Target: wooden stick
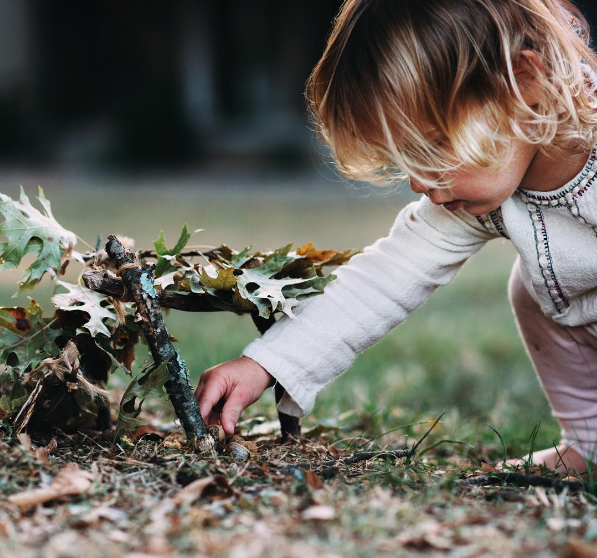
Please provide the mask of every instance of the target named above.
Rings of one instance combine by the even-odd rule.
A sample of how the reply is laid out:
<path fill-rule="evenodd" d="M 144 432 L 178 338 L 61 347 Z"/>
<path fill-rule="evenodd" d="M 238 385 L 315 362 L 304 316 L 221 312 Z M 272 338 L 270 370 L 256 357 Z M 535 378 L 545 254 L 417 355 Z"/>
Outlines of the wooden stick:
<path fill-rule="evenodd" d="M 539 486 L 547 488 L 553 488 L 557 490 L 562 490 L 566 488 L 572 491 L 576 491 L 588 489 L 588 485 L 582 482 L 570 481 L 564 481 L 532 474 L 500 472 L 492 472 L 491 474 L 463 479 L 459 481 L 460 484 L 473 485 L 492 485 L 506 483 L 524 487 L 533 486 Z"/>
<path fill-rule="evenodd" d="M 298 437 L 301 433 L 301 429 L 300 418 L 296 417 L 281 412 L 277 412 L 281 427 L 281 437 L 283 443 L 294 437 Z M 253 321 L 261 334 L 263 335 L 276 321 L 273 315 L 266 319 L 259 316 L 258 312 L 253 311 L 251 314 Z M 276 404 L 280 401 L 286 392 L 282 385 L 276 382 L 274 390 Z"/>
<path fill-rule="evenodd" d="M 205 295 L 192 293 L 184 295 L 173 292 L 156 290 L 155 292 L 158 302 L 161 307 L 169 308 L 191 312 L 212 312 L 221 311 L 221 309 L 213 307 Z M 83 281 L 86 287 L 95 291 L 117 299 L 122 299 L 124 292 L 124 286 L 121 278 L 115 277 L 104 270 L 94 270 L 83 273 Z M 246 312 L 248 311 L 239 309 L 238 312 Z"/>
<path fill-rule="evenodd" d="M 118 269 L 125 268 L 121 271 L 123 282 L 136 304 L 136 313 L 135 320 L 143 330 L 156 365 L 166 362 L 171 377 L 164 386 L 189 440 L 201 440 L 208 432 L 193 392 L 184 362 L 170 340 L 162 315 L 154 287 L 154 266 L 147 264 L 141 267 L 134 260 L 130 252 L 124 248 L 115 235 L 109 235 L 105 250 Z"/>

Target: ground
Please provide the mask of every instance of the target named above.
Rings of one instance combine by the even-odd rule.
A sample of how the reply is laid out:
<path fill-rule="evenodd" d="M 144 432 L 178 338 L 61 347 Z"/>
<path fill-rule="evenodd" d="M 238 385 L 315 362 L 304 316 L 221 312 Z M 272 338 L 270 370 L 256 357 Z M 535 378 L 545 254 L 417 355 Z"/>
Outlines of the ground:
<path fill-rule="evenodd" d="M 557 443 L 558 429 L 519 339 L 506 296 L 507 277 L 515 255 L 507 241 L 495 240 L 467 263 L 458 277 L 382 341 L 359 356 L 354 365 L 320 396 L 312 413 L 304 419 L 304 436 L 296 445 L 281 445 L 269 425 L 276 417 L 271 390 L 242 416 L 241 435 L 256 442 L 259 450 L 249 462 L 237 463 L 224 456 L 201 456 L 184 446 L 167 401 L 149 401 L 144 407 L 146 421 L 170 433 L 164 441 L 139 440 L 111 446 L 111 436 L 94 434 L 30 433 L 30 440 L 0 439 L 0 557 L 94 557 L 160 555 L 233 557 L 386 556 L 414 555 L 463 556 L 594 556 L 597 543 L 596 498 L 590 492 L 576 493 L 541 488 L 460 485 L 458 478 L 484 473 L 482 463 L 497 464 L 504 456 L 516 457 Z M 175 241 L 183 223 L 206 230 L 193 238 L 192 244 L 269 247 L 312 241 L 317 248 L 362 248 L 387 232 L 398 209 L 411 198 L 404 194 L 383 197 L 333 184 L 321 188 L 305 187 L 300 176 L 279 189 L 271 179 L 267 187 L 256 188 L 243 177 L 235 186 L 150 178 L 133 181 L 112 179 L 80 184 L 75 177 L 14 174 L 1 173 L 0 191 L 14 196 L 21 182 L 32 198 L 37 183 L 42 183 L 59 222 L 89 242 L 114 232 L 134 237 L 139 247 L 150 247 L 162 227 L 169 242 Z M 170 311 L 166 321 L 190 370 L 194 386 L 202 369 L 235 357 L 257 333 L 248 319 L 228 314 L 188 315 Z M 57 499 L 31 510 L 19 511 L 6 497 L 47 484 L 70 462 L 93 475 L 86 493 Z M 324 478 L 320 463 L 362 450 L 406 448 L 421 438 L 441 413 L 446 413 L 412 459 L 369 460 L 341 469 L 333 478 Z M 26 305 L 26 296 L 11 299 L 19 273 L 0 273 L 0 302 L 5 305 Z M 109 382 L 115 408 L 128 379 L 115 375 Z M 48 280 L 31 294 L 50 312 Z M 134 372 L 147 356 L 140 350 Z"/>
<path fill-rule="evenodd" d="M 353 433 L 316 426 L 296 443 L 282 445 L 272 436 L 253 435 L 259 450 L 250 461 L 237 463 L 225 456 L 212 457 L 198 455 L 185 445 L 181 432 L 171 433 L 165 440 L 126 442 L 112 446 L 109 436 L 72 435 L 48 434 L 35 443 L 0 441 L 0 451 L 4 457 L 0 477 L 3 501 L 0 505 L 0 530 L 2 557 L 113 557 L 171 556 L 256 557 L 409 556 L 595 556 L 597 551 L 597 499 L 589 494 L 506 486 L 461 486 L 459 478 L 483 473 L 475 463 L 490 459 L 492 448 L 479 448 L 472 451 L 447 451 L 440 446 L 413 459 L 370 460 L 347 467 L 340 465 L 338 473 L 327 480 L 319 465 L 360 448 L 376 446 L 358 434 L 359 426 L 353 423 Z M 67 463 L 76 463 L 93 474 L 91 487 L 81 495 L 61 498 L 29 510 L 20 510 L 3 499 L 10 494 L 47 483 Z M 427 448 L 440 441 L 431 433 Z M 49 453 L 35 448 L 50 444 Z"/>

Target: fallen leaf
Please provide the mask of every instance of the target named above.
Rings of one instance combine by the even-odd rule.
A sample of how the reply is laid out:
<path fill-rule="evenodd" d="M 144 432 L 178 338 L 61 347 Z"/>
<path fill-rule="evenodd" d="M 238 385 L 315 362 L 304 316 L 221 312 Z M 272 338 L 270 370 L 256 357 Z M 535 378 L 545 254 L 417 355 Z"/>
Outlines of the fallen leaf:
<path fill-rule="evenodd" d="M 27 453 L 31 453 L 32 448 L 32 444 L 31 437 L 26 433 L 18 433 L 17 437 L 20 443 L 23 447 Z"/>
<path fill-rule="evenodd" d="M 597 558 L 597 548 L 594 544 L 588 543 L 583 542 L 578 540 L 569 540 L 566 544 L 566 555 L 570 558 Z"/>
<path fill-rule="evenodd" d="M 481 465 L 481 469 L 486 472 L 497 472 L 498 470 L 494 467 L 485 462 L 482 462 Z"/>
<path fill-rule="evenodd" d="M 302 513 L 302 518 L 305 520 L 331 520 L 335 518 L 335 511 L 333 507 L 326 505 L 317 505 L 315 506 L 311 506 L 305 509 Z"/>
<path fill-rule="evenodd" d="M 322 479 L 315 473 L 311 470 L 307 470 L 305 473 L 305 482 L 310 486 L 316 489 L 321 489 L 324 485 Z"/>
<path fill-rule="evenodd" d="M 136 440 L 142 439 L 157 441 L 161 440 L 165 438 L 165 434 L 160 431 L 154 427 L 147 425 L 141 425 L 136 427 L 131 434 L 131 437 Z"/>
<path fill-rule="evenodd" d="M 199 479 L 189 484 L 174 496 L 172 503 L 176 505 L 190 504 L 196 500 L 206 496 L 214 500 L 231 497 L 237 494 L 223 475 L 217 475 Z"/>
<path fill-rule="evenodd" d="M 84 470 L 74 463 L 70 463 L 58 473 L 49 486 L 27 491 L 13 495 L 8 498 L 8 502 L 22 509 L 28 509 L 52 500 L 68 496 L 81 494 L 88 490 L 93 481 L 94 476 L 90 471 Z"/>

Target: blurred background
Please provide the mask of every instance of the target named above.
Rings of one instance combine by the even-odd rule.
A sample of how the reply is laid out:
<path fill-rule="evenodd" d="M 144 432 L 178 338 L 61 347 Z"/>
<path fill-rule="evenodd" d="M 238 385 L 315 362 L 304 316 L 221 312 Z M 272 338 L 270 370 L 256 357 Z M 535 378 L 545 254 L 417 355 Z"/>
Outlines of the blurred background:
<path fill-rule="evenodd" d="M 407 191 L 388 192 L 341 179 L 306 118 L 303 92 L 306 79 L 321 53 L 340 0 L 303 0 L 299 2 L 211 0 L 104 0 L 47 2 L 40 0 L 0 0 L 0 192 L 16 197 L 21 184 L 32 199 L 41 184 L 59 222 L 91 245 L 111 232 L 133 237 L 140 248 L 150 247 L 162 228 L 172 246 L 183 224 L 203 229 L 190 243 L 268 249 L 294 242 L 297 247 L 311 240 L 319 248 L 362 248 L 388 232 L 397 212 L 414 197 Z M 507 441 L 524 448 L 533 426 L 543 420 L 538 443 L 549 444 L 558 432 L 519 340 L 507 300 L 506 283 L 515 254 L 508 242 L 495 240 L 465 266 L 459 277 L 381 342 L 360 356 L 353 367 L 320 397 L 310 421 L 338 423 L 338 417 L 366 417 L 365 428 L 381 431 L 447 411 L 455 435 L 476 444 L 479 424 L 484 436 L 495 437 L 485 426 L 486 421 L 501 429 Z M 257 334 L 249 319 L 231 315 L 185 315 L 170 312 L 167 321 L 196 380 L 201 370 L 233 357 Z M 27 305 L 26 295 L 10 299 L 22 270 L 0 273 L 0 293 L 2 305 Z M 47 277 L 33 294 L 50 314 L 53 288 Z M 247 413 L 275 418 L 270 394 Z M 577 3 L 592 21 L 597 23 L 597 8 L 592 0 Z M 71 264 L 66 280 L 75 281 L 78 273 Z"/>

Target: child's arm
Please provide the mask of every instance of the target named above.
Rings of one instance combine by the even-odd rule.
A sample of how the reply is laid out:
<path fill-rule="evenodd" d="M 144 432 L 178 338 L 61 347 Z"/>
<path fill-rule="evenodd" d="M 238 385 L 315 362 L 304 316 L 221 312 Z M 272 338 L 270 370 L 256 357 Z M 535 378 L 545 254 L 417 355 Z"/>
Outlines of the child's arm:
<path fill-rule="evenodd" d="M 317 393 L 348 368 L 358 353 L 376 342 L 425 301 L 437 287 L 449 283 L 466 260 L 499 233 L 485 229 L 477 220 L 461 211 L 454 214 L 442 207 L 435 206 L 425 198 L 402 209 L 388 236 L 379 240 L 336 271 L 337 279 L 327 286 L 324 293 L 308 300 L 295 309 L 296 320 L 284 316 L 261 338 L 254 341 L 246 347 L 241 358 L 210 369 L 206 379 L 202 379 L 196 392 L 202 412 L 208 413 L 209 419 L 217 421 L 220 408 L 225 431 L 231 432 L 242 409 L 256 401 L 274 377 L 287 391 L 277 407 L 286 414 L 301 416 L 311 410 Z"/>

